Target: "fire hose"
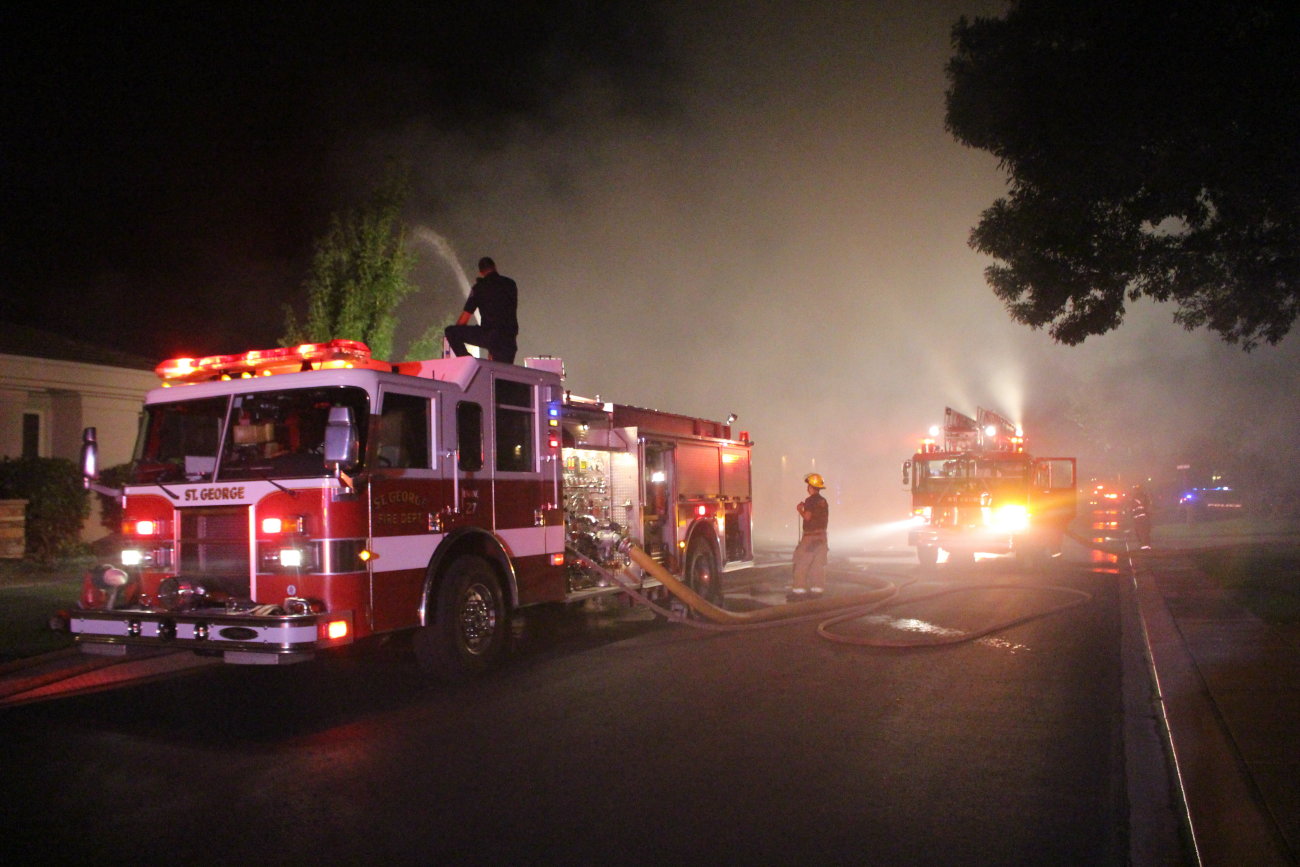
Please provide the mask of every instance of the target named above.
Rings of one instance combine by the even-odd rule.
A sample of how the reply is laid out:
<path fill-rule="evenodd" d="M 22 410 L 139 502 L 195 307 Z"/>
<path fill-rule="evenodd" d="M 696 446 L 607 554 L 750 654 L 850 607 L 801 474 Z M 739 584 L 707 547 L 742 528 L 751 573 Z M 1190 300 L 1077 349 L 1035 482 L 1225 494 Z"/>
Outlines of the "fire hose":
<path fill-rule="evenodd" d="M 857 616 L 861 616 L 894 596 L 899 588 L 890 582 L 875 590 L 851 596 L 829 597 L 768 607 L 748 612 L 734 612 L 714 605 L 670 573 L 638 546 L 628 543 L 626 549 L 629 558 L 658 581 L 672 594 L 698 615 L 695 620 L 658 604 L 635 586 L 635 582 L 618 572 L 606 569 L 571 547 L 568 555 L 613 581 L 623 593 L 668 620 L 706 631 L 729 631 L 786 625 L 824 618 L 827 613 L 852 611 Z"/>
<path fill-rule="evenodd" d="M 1100 552 L 1117 556 L 1124 556 L 1130 553 L 1128 548 L 1127 539 L 1123 540 L 1123 547 L 1118 549 L 1113 548 L 1100 544 L 1095 540 L 1088 539 L 1070 530 L 1065 530 L 1064 535 L 1087 549 L 1096 550 Z"/>
<path fill-rule="evenodd" d="M 635 544 L 627 543 L 626 552 L 631 560 L 704 620 L 685 617 L 657 604 L 634 586 L 632 581 L 615 572 L 605 569 L 580 553 L 570 549 L 570 554 L 614 581 L 624 593 L 669 620 L 710 631 L 728 631 L 787 625 L 818 620 L 817 632 L 824 639 L 843 644 L 889 648 L 913 648 L 949 645 L 967 642 L 1075 607 L 1091 600 L 1092 594 L 1072 588 L 1055 586 L 1031 587 L 1009 584 L 993 584 L 950 588 L 888 604 L 903 589 L 892 581 L 865 593 L 829 597 L 783 604 L 746 612 L 729 611 L 706 600 Z M 977 631 L 922 641 L 905 641 L 852 636 L 831 631 L 832 626 L 860 618 L 875 611 L 961 593 L 988 590 L 1036 591 L 1069 595 L 1073 599 L 1051 608 L 998 623 Z"/>

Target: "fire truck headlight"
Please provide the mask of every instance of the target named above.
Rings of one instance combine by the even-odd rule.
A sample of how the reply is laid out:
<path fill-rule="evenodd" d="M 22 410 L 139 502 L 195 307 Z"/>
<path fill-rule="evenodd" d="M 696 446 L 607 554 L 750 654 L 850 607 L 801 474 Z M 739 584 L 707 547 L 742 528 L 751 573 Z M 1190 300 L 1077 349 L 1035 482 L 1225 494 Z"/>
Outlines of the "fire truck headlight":
<path fill-rule="evenodd" d="M 1026 507 L 1022 505 L 1005 505 L 998 508 L 995 513 L 993 522 L 996 529 L 1002 532 L 1014 533 L 1027 529 L 1029 522 L 1029 515 Z"/>
<path fill-rule="evenodd" d="M 122 549 L 120 560 L 123 566 L 138 566 L 142 564 L 144 560 L 144 552 L 138 549 Z"/>
<path fill-rule="evenodd" d="M 303 550 L 295 548 L 280 549 L 279 556 L 279 562 L 282 567 L 291 568 L 300 568 L 304 561 Z"/>
<path fill-rule="evenodd" d="M 925 525 L 931 523 L 932 511 L 932 507 L 927 506 L 914 510 L 911 521 L 914 525 Z"/>

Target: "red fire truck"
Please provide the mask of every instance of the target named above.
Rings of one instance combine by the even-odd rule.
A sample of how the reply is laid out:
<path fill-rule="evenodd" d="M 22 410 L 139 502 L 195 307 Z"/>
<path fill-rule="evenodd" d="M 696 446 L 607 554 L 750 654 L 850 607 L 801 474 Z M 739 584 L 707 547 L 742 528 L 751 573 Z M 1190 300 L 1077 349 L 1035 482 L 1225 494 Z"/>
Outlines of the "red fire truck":
<path fill-rule="evenodd" d="M 733 438 L 729 424 L 575 397 L 564 390 L 559 359 L 529 359 L 522 367 L 466 357 L 394 364 L 373 359 L 364 343 L 336 339 L 328 343 L 165 362 L 157 368 L 163 386 L 148 393 L 129 480 L 119 492 L 124 513 L 121 564 L 91 570 L 70 625 L 83 652 L 123 655 L 135 646 L 187 648 L 238 663 L 286 663 L 372 635 L 413 629 L 415 653 L 425 668 L 454 680 L 482 672 L 499 657 L 508 639 L 510 618 L 521 609 L 618 591 L 570 550 L 607 568 L 619 569 L 650 591 L 658 584 L 625 561 L 619 545 L 630 538 L 707 598 L 719 599 L 723 572 L 752 564 L 750 449 L 747 433 Z M 88 428 L 83 457 L 89 486 L 96 488 L 95 436 Z"/>
<path fill-rule="evenodd" d="M 943 428 L 933 427 L 914 455 L 903 464 L 903 482 L 911 488 L 913 524 L 907 542 L 916 548 L 921 566 L 935 566 L 941 548 L 953 559 L 969 560 L 977 553 L 1014 554 L 1026 565 L 1033 565 L 1044 555 L 1059 553 L 1062 536 L 1077 512 L 1075 458 L 1034 458 L 1026 452 L 1024 432 L 1002 415 L 980 408 L 975 419 L 946 407 Z"/>

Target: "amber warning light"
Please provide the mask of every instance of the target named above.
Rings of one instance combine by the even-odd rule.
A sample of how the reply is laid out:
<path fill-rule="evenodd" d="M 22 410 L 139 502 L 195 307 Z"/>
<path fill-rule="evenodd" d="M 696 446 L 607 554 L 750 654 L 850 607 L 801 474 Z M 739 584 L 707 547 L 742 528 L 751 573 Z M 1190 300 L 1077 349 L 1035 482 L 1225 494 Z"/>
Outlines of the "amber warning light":
<path fill-rule="evenodd" d="M 165 385 L 221 379 L 228 379 L 336 368 L 369 367 L 388 369 L 389 365 L 373 361 L 368 346 L 360 341 L 336 339 L 331 341 L 271 349 L 253 350 L 238 354 L 209 356 L 201 358 L 176 358 L 165 361 L 154 370 Z"/>
<path fill-rule="evenodd" d="M 328 641 L 341 641 L 349 638 L 350 628 L 349 621 L 344 619 L 322 621 L 318 625 L 318 633 L 321 640 Z"/>

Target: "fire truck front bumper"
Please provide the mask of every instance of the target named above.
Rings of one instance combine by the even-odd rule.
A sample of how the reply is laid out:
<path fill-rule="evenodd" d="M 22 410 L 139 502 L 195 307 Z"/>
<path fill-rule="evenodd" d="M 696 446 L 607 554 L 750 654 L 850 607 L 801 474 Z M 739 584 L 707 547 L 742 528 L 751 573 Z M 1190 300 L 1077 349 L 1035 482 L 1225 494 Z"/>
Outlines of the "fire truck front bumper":
<path fill-rule="evenodd" d="M 1042 548 L 1059 550 L 1061 532 L 1045 527 L 1031 527 L 1016 533 L 1009 533 L 991 528 L 943 528 L 923 527 L 909 530 L 908 544 L 913 547 L 941 548 L 949 552 L 962 551 L 992 554 L 1008 554 Z"/>
<path fill-rule="evenodd" d="M 941 548 L 947 551 L 968 551 L 992 554 L 1008 554 L 1016 549 L 1016 540 L 1011 534 L 980 528 L 937 528 L 927 527 L 909 530 L 908 544 L 913 547 Z"/>
<path fill-rule="evenodd" d="M 283 664 L 311 659 L 315 651 L 351 643 L 354 635 L 352 611 L 286 615 L 229 614 L 223 609 L 199 609 L 176 613 L 145 610 L 114 610 L 77 610 L 70 617 L 70 629 L 83 653 L 114 656 L 124 656 L 133 648 L 168 648 L 223 655 L 224 661 L 239 664 Z"/>

